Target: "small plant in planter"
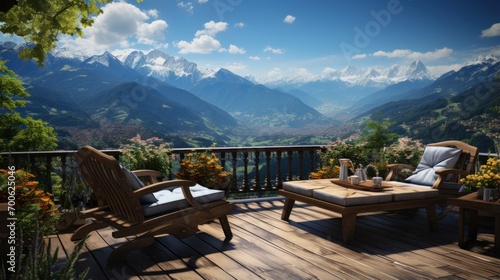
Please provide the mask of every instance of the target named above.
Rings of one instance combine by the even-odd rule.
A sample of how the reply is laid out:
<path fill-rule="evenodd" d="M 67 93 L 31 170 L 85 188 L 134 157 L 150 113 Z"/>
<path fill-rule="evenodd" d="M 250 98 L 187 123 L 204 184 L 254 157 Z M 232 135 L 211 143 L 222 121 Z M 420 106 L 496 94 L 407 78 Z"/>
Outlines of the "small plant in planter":
<path fill-rule="evenodd" d="M 187 157 L 182 160 L 180 164 L 180 171 L 175 174 L 177 179 L 182 179 L 191 180 L 205 187 L 216 189 L 228 189 L 230 185 L 228 178 L 232 173 L 224 171 L 224 167 L 220 165 L 219 160 L 213 152 L 207 151 L 205 152 L 196 152 L 187 154 Z"/>
<path fill-rule="evenodd" d="M 165 142 L 160 138 L 154 137 L 143 140 L 139 134 L 131 139 L 129 140 L 132 143 L 121 146 L 122 154 L 120 158 L 121 163 L 126 167 L 131 170 L 149 169 L 161 172 L 166 176 L 170 175 L 171 161 L 171 149 L 169 148 L 170 144 Z"/>
<path fill-rule="evenodd" d="M 468 175 L 460 181 L 464 185 L 466 192 L 474 192 L 480 189 L 485 188 L 495 189 L 496 188 L 500 188 L 500 158 L 490 157 L 487 161 L 485 165 L 481 165 L 480 170 L 473 174 Z"/>

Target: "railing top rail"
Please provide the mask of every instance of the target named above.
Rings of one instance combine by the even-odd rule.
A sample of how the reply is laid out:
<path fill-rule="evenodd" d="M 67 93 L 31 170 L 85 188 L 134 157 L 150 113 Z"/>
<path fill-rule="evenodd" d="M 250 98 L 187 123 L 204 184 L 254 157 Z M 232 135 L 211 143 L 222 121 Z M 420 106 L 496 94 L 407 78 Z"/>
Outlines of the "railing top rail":
<path fill-rule="evenodd" d="M 173 148 L 172 153 L 182 154 L 189 153 L 195 151 L 205 151 L 210 150 L 216 152 L 233 152 L 256 151 L 279 151 L 302 150 L 316 150 L 324 148 L 329 145 L 291 145 L 289 146 L 261 146 L 239 147 L 212 147 L 190 148 Z M 46 151 L 4 152 L 0 153 L 0 155 L 5 156 L 29 155 L 32 156 L 61 156 L 76 153 L 76 150 L 56 150 L 54 151 Z M 110 149 L 106 150 L 100 150 L 105 153 L 113 155 L 117 154 L 121 154 L 121 150 L 117 149 Z"/>
<path fill-rule="evenodd" d="M 206 151 L 208 150 L 216 152 L 233 152 L 256 151 L 278 151 L 301 150 L 316 150 L 321 149 L 327 147 L 327 145 L 290 145 L 288 146 L 261 146 L 239 147 L 212 147 L 206 148 L 208 147 L 202 148 L 174 148 L 171 150 L 175 153 L 189 153 L 195 151 L 195 152 L 200 151 Z"/>
<path fill-rule="evenodd" d="M 10 152 L 4 152 L 0 153 L 0 155 L 5 156 L 10 156 L 8 155 L 15 156 L 20 155 L 25 156 L 23 155 L 38 156 L 62 156 L 75 153 L 78 152 L 75 150 L 57 150 L 53 151 L 30 151 Z M 121 154 L 121 150 L 100 150 L 103 152 L 110 155 Z"/>

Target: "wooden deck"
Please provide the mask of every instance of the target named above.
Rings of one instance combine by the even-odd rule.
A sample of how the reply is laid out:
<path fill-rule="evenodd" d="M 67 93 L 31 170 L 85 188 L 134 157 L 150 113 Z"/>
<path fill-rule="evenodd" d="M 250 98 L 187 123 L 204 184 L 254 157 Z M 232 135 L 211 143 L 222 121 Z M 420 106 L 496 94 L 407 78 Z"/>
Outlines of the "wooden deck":
<path fill-rule="evenodd" d="M 452 212 L 439 222 L 439 231 L 429 232 L 425 211 L 397 213 L 371 213 L 358 217 L 354 243 L 346 246 L 341 240 L 341 221 L 337 214 L 298 202 L 292 212 L 289 223 L 280 220 L 284 200 L 269 200 L 238 203 L 236 209 L 229 218 L 234 237 L 228 244 L 223 242 L 223 233 L 218 222 L 202 225 L 198 234 L 183 240 L 168 236 L 157 237 L 155 245 L 131 252 L 124 263 L 116 265 L 107 265 L 106 260 L 115 245 L 124 240 L 113 239 L 109 228 L 92 233 L 76 265 L 77 272 L 90 266 L 88 278 L 99 279 L 418 279 L 500 279 L 500 254 L 493 252 L 493 218 L 481 218 L 477 242 L 466 249 L 460 249 L 457 245 L 458 213 Z M 53 245 L 64 247 L 59 251 L 61 261 L 71 252 L 74 245 L 69 239 L 70 233 L 50 237 Z"/>

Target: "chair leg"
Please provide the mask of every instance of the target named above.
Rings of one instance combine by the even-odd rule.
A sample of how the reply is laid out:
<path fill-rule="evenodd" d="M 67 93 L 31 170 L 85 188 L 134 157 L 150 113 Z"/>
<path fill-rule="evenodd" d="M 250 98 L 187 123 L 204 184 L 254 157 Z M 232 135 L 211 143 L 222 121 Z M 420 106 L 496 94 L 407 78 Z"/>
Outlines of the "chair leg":
<path fill-rule="evenodd" d="M 123 261 L 126 257 L 130 251 L 152 245 L 155 241 L 154 236 L 140 236 L 135 239 L 128 242 L 120 246 L 113 251 L 108 258 L 108 263 L 115 263 Z"/>
<path fill-rule="evenodd" d="M 100 221 L 93 221 L 92 223 L 86 224 L 78 228 L 72 235 L 70 240 L 72 241 L 76 241 L 82 239 L 87 236 L 90 232 L 104 228 L 108 227 L 109 226 L 105 223 Z"/>
<path fill-rule="evenodd" d="M 220 216 L 219 219 L 221 225 L 226 238 L 225 237 L 225 241 L 229 241 L 233 237 L 229 222 L 227 216 L 228 215 L 222 215 L 224 216 Z"/>

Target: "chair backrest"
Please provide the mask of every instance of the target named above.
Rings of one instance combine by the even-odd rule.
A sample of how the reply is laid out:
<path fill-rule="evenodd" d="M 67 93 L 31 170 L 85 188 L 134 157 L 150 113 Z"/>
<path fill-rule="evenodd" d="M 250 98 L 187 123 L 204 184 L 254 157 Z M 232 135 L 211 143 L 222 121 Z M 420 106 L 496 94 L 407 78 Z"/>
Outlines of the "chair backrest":
<path fill-rule="evenodd" d="M 92 147 L 88 146 L 83 146 L 75 155 L 76 160 L 79 165 L 82 175 L 87 184 L 91 187 L 98 201 L 98 207 L 109 207 L 109 211 L 114 215 L 117 215 L 121 219 L 134 224 L 144 222 L 144 214 L 139 199 L 133 193 L 132 188 L 126 178 L 118 162 L 114 157 L 107 155 Z"/>
<path fill-rule="evenodd" d="M 433 146 L 450 147 L 457 148 L 462 150 L 461 154 L 454 168 L 457 169 L 462 170 L 470 174 L 474 172 L 476 162 L 478 158 L 478 149 L 475 147 L 460 141 L 454 140 L 440 142 L 428 144 L 428 146 Z"/>

